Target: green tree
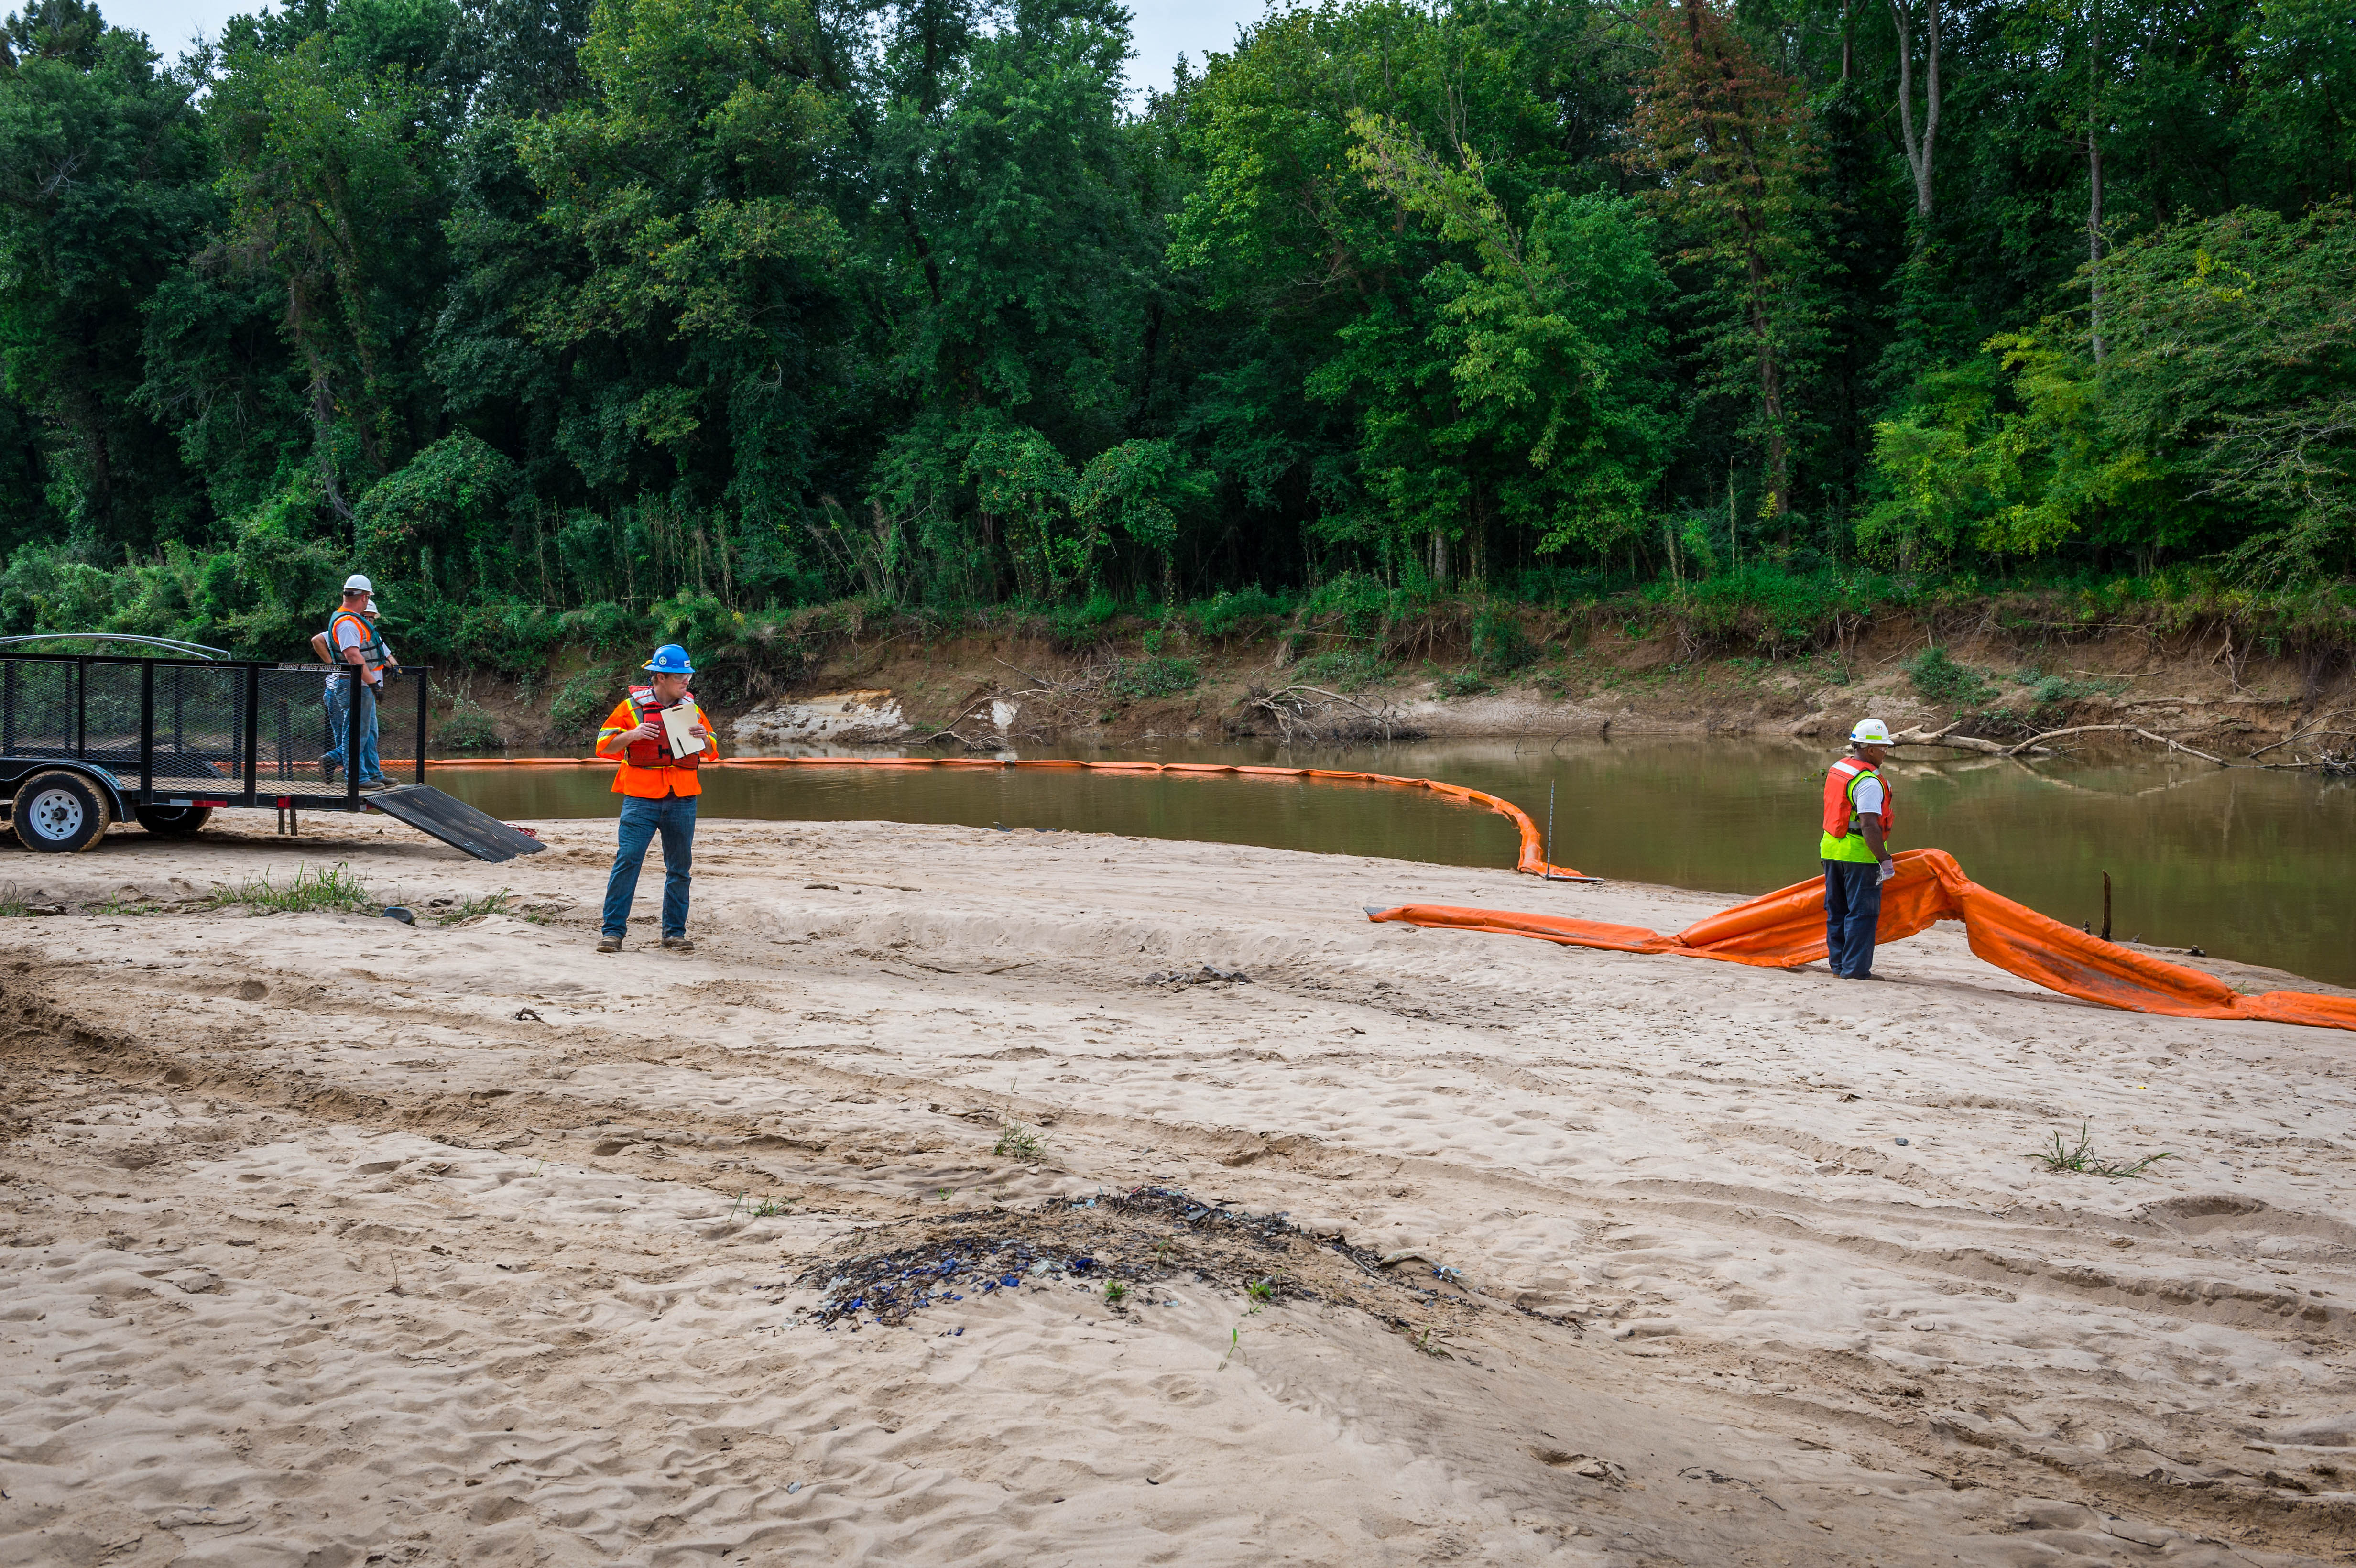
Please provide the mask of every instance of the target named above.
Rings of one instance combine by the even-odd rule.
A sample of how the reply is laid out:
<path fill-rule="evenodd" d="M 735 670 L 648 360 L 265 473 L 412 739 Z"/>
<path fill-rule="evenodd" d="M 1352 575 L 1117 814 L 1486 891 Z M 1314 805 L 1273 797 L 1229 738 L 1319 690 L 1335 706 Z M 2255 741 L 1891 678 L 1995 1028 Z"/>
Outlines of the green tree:
<path fill-rule="evenodd" d="M 1715 329 L 1705 341 L 1710 387 L 1724 393 L 1747 385 L 1756 411 L 1742 430 L 1764 446 L 1765 490 L 1760 512 L 1778 525 L 1788 546 L 1793 483 L 1791 462 L 1799 383 L 1813 368 L 1823 333 L 1813 282 L 1820 264 L 1815 251 L 1808 189 L 1820 166 L 1815 127 L 1799 83 L 1767 62 L 1712 0 L 1663 1 L 1644 16 L 1657 51 L 1632 115 L 1630 162 L 1652 180 L 1649 193 L 1683 240 L 1678 259 L 1699 274 L 1715 317 Z"/>
<path fill-rule="evenodd" d="M 2348 401 L 2356 392 L 2356 216 L 2343 200 L 2296 220 L 2247 210 L 2169 227 L 2105 257 L 2107 352 L 2097 361 L 2090 320 L 2059 315 L 1989 340 L 1990 363 L 1932 379 L 1912 409 L 1877 426 L 1877 459 L 1888 494 L 1861 530 L 1867 542 L 1904 555 L 1917 540 L 1949 548 L 1965 543 L 1993 555 L 2039 555 L 2075 543 L 2125 555 L 2146 570 L 2166 552 L 2222 552 L 2240 571 L 2277 581 L 2346 562 Z"/>
<path fill-rule="evenodd" d="M 161 69 L 143 36 L 106 25 L 97 9 L 75 0 L 37 0 L 5 22 L 0 61 L 0 346 L 9 394 L 42 422 L 51 502 L 88 552 L 102 557 L 202 528 L 202 496 L 183 469 L 169 433 L 136 398 L 144 375 L 141 315 L 148 301 L 183 261 L 217 209 L 207 187 L 207 150 L 189 79 Z"/>

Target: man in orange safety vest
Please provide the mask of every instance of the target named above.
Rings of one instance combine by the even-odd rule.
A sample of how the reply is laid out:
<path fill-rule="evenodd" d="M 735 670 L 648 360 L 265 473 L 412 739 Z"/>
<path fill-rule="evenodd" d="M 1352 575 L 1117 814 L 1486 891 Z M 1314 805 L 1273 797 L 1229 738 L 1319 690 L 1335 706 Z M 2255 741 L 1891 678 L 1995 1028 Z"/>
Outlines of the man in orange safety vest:
<path fill-rule="evenodd" d="M 1827 955 L 1833 973 L 1846 978 L 1870 980 L 1882 884 L 1895 875 L 1887 838 L 1894 824 L 1888 783 L 1879 772 L 1892 742 L 1885 721 L 1867 718 L 1856 725 L 1850 737 L 1850 753 L 1833 763 L 1825 781 L 1820 857 L 1824 873 Z"/>
<path fill-rule="evenodd" d="M 620 951 L 643 860 L 652 839 L 661 837 L 665 871 L 660 928 L 662 946 L 686 955 L 695 950 L 687 932 L 693 837 L 700 788 L 699 764 L 715 755 L 709 720 L 688 691 L 693 669 L 682 646 L 665 644 L 644 667 L 649 677 L 647 685 L 632 687 L 601 728 L 595 752 L 618 762 L 613 791 L 625 795 L 619 819 L 619 840 L 602 913 L 598 953 Z M 665 710 L 685 709 L 686 731 L 702 745 L 681 755 L 664 724 Z"/>

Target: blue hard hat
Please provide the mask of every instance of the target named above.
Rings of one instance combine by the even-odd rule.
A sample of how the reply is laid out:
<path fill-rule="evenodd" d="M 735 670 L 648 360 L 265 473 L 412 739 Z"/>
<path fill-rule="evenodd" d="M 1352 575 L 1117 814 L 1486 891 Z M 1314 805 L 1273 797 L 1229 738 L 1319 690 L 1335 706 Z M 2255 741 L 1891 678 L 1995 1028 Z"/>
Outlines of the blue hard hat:
<path fill-rule="evenodd" d="M 659 646 L 644 668 L 651 672 L 687 675 L 695 673 L 684 648 L 679 645 L 669 644 Z"/>

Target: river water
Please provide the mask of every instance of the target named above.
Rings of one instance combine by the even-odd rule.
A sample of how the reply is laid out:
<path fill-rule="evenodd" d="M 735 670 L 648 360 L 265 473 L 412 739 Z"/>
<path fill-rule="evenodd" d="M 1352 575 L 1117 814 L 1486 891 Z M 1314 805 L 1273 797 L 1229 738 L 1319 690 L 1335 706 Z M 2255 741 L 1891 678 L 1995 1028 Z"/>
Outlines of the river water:
<path fill-rule="evenodd" d="M 2102 872 L 2114 878 L 2114 934 L 2268 965 L 2336 984 L 2356 985 L 2356 783 L 2116 754 L 2024 764 L 1981 758 L 1891 763 L 1899 848 L 1944 848 L 1976 881 L 2062 921 L 2100 924 Z M 1023 756 L 1329 767 L 1445 779 L 1513 799 L 1545 827 L 1552 791 L 1555 862 L 1601 876 L 1748 896 L 1815 876 L 1821 781 L 1832 750 L 1779 742 L 1665 741 L 1620 742 L 1451 741 L 1326 751 L 1243 745 L 1176 744 L 1114 752 L 1029 751 Z M 706 777 L 704 815 L 768 820 L 881 820 L 1085 831 L 1499 867 L 1513 865 L 1516 837 L 1505 818 L 1416 792 L 1283 780 L 1120 775 L 1048 770 L 723 769 Z M 447 767 L 431 775 L 438 786 L 507 819 L 610 816 L 616 807 L 605 770 Z"/>

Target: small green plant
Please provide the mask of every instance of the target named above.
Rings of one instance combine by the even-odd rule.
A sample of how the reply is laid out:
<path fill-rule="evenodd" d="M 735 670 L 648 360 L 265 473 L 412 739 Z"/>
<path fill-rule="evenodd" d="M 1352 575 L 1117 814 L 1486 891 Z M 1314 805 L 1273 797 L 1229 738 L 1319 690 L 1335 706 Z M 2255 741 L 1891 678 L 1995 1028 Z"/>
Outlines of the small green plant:
<path fill-rule="evenodd" d="M 91 914 L 101 916 L 141 916 L 160 912 L 161 905 L 121 891 L 108 895 L 107 899 L 91 908 Z"/>
<path fill-rule="evenodd" d="M 0 918 L 17 918 L 29 917 L 31 911 L 29 902 L 21 896 L 14 883 L 0 885 Z"/>
<path fill-rule="evenodd" d="M 2030 1157 L 2042 1162 L 2050 1171 L 2086 1174 L 2115 1179 L 2140 1178 L 2146 1170 L 2161 1161 L 2174 1157 L 2169 1152 L 2158 1153 L 2131 1162 L 2100 1156 L 2091 1147 L 2090 1123 L 2083 1123 L 2080 1136 L 2074 1147 L 2066 1146 L 2060 1131 L 2053 1133 L 2051 1147 Z"/>
<path fill-rule="evenodd" d="M 298 865 L 292 881 L 283 886 L 274 883 L 269 872 L 249 878 L 238 890 L 217 891 L 209 901 L 212 908 L 241 907 L 287 912 L 351 912 L 373 902 L 348 863 L 340 863 L 324 872 Z"/>
<path fill-rule="evenodd" d="M 1044 1143 L 1035 1132 L 1019 1122 L 1010 1120 L 1003 1126 L 992 1151 L 997 1157 L 1026 1162 L 1036 1162 L 1044 1155 Z"/>
<path fill-rule="evenodd" d="M 511 890 L 503 889 L 498 891 L 480 898 L 466 898 L 453 911 L 438 917 L 437 923 L 446 926 L 468 919 L 489 914 L 512 912 L 506 906 L 514 896 Z"/>
<path fill-rule="evenodd" d="M 1944 649 L 1933 646 L 1924 649 L 1906 665 L 1907 675 L 1918 695 L 1931 702 L 1960 708 L 1983 706 L 1994 699 L 1997 690 L 1977 671 L 1955 662 Z"/>
<path fill-rule="evenodd" d="M 1246 1295 L 1254 1304 L 1249 1311 L 1257 1313 L 1275 1300 L 1272 1283 L 1264 1279 L 1248 1283 L 1246 1287 Z"/>
<path fill-rule="evenodd" d="M 1118 1306 L 1124 1301 L 1128 1294 L 1125 1285 L 1119 1279 L 1111 1279 L 1107 1282 L 1104 1294 L 1104 1298 L 1108 1306 Z"/>
<path fill-rule="evenodd" d="M 772 1199 L 763 1199 L 751 1211 L 751 1218 L 759 1219 L 780 1216 L 789 1212 L 789 1206 L 782 1200 Z"/>
<path fill-rule="evenodd" d="M 945 1187 L 937 1189 L 937 1200 L 944 1202 L 948 1201 L 952 1195 L 952 1189 Z"/>
<path fill-rule="evenodd" d="M 1231 1328 L 1230 1343 L 1216 1370 L 1223 1372 L 1231 1359 L 1239 1351 L 1239 1327 Z"/>

